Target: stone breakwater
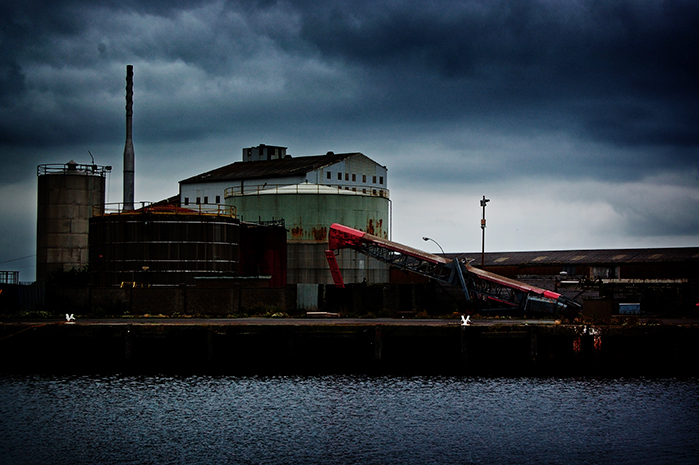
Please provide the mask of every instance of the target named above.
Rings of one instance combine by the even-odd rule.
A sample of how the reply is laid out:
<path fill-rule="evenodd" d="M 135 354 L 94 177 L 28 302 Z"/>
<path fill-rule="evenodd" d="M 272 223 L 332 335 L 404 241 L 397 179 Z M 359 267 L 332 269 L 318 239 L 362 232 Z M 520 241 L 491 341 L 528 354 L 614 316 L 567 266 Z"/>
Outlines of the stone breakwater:
<path fill-rule="evenodd" d="M 699 325 L 687 324 L 630 326 L 543 324 L 499 324 L 462 326 L 452 321 L 377 321 L 367 320 L 327 322 L 300 320 L 268 321 L 226 320 L 98 321 L 86 322 L 0 322 L 0 373 L 160 373 L 263 374 L 382 373 L 507 376 L 587 376 L 698 376 Z"/>

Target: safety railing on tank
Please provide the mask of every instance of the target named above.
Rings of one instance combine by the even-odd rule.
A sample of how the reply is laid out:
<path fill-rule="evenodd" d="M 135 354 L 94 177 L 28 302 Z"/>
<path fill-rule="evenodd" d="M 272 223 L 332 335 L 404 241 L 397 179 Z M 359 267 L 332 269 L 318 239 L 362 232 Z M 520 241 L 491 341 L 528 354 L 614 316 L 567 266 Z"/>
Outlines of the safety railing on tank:
<path fill-rule="evenodd" d="M 304 183 L 300 184 L 268 184 L 253 186 L 235 186 L 224 189 L 224 198 L 246 195 L 264 194 L 299 194 L 303 193 L 318 194 L 324 194 L 332 192 L 327 189 L 330 189 L 339 194 L 367 196 L 374 196 L 386 198 L 390 198 L 389 190 L 384 188 L 368 187 L 364 185 L 360 186 L 344 186 Z"/>
<path fill-rule="evenodd" d="M 103 206 L 99 205 L 93 206 L 93 216 L 102 216 L 116 214 L 160 214 L 183 215 L 199 215 L 222 216 L 237 218 L 237 210 L 235 206 L 218 204 L 202 204 L 188 205 L 184 207 L 148 202 L 137 202 L 133 209 L 125 207 L 125 203 L 110 203 Z"/>
<path fill-rule="evenodd" d="M 94 164 L 87 164 L 67 163 L 65 164 L 42 164 L 37 166 L 37 175 L 40 176 L 50 174 L 67 174 L 90 175 L 102 176 L 103 177 L 112 170 L 112 166 L 102 166 Z"/>
<path fill-rule="evenodd" d="M 241 220 L 247 223 L 251 223 L 256 224 L 262 226 L 278 226 L 285 227 L 285 219 L 280 219 L 262 220 L 259 216 L 257 220 L 253 219 L 246 219 L 241 216 Z"/>

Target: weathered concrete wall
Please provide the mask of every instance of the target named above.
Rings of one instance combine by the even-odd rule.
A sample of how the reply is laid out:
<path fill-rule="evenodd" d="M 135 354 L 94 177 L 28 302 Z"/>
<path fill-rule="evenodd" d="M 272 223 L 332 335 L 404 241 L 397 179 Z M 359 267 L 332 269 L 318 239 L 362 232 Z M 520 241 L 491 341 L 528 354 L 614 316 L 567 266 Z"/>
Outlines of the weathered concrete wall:
<path fill-rule="evenodd" d="M 455 324 L 434 325 L 348 324 L 233 324 L 134 323 L 115 324 L 0 324 L 0 372 L 43 372 L 86 373 L 120 372 L 261 374 L 316 373 L 416 373 L 509 376 L 517 375 L 672 376 L 698 376 L 699 368 L 695 361 L 699 353 L 699 326 L 663 326 L 603 327 L 568 325 L 459 326 Z"/>

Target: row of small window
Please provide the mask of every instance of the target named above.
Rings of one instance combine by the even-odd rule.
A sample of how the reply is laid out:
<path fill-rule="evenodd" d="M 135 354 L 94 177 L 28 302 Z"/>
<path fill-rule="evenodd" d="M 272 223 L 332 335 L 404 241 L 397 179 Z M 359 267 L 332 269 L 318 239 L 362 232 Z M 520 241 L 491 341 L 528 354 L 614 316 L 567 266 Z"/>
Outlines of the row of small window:
<path fill-rule="evenodd" d="M 371 189 L 371 194 L 375 196 L 378 195 L 383 197 L 384 196 L 384 192 L 383 190 Z M 359 190 L 355 187 L 350 188 L 346 186 L 345 185 L 344 190 L 349 191 L 356 192 Z M 361 189 L 361 190 L 363 194 L 367 194 L 368 190 L 368 189 L 365 188 Z M 336 186 L 338 189 L 342 189 L 342 186 Z M 327 187 L 335 187 L 331 185 L 330 185 L 327 185 Z"/>
<path fill-rule="evenodd" d="M 203 204 L 208 204 L 209 202 L 209 197 L 204 195 L 203 200 Z M 220 195 L 215 196 L 215 204 L 220 204 Z M 185 197 L 184 200 L 184 205 L 189 205 L 190 201 L 189 202 L 189 197 Z M 196 203 L 197 205 L 202 204 L 201 199 L 201 197 L 196 197 Z"/>
<path fill-rule="evenodd" d="M 350 173 L 344 173 L 344 180 L 349 182 L 350 178 Z M 338 171 L 337 176 L 337 180 L 343 180 L 343 173 Z M 351 174 L 352 182 L 357 182 L 357 174 Z M 379 176 L 379 184 L 382 185 L 384 184 L 384 180 L 383 176 Z M 362 175 L 362 183 L 367 183 L 367 175 Z M 326 174 L 328 180 L 332 178 L 332 173 L 329 171 L 327 171 Z M 373 176 L 372 183 L 375 184 L 377 183 L 377 176 Z"/>

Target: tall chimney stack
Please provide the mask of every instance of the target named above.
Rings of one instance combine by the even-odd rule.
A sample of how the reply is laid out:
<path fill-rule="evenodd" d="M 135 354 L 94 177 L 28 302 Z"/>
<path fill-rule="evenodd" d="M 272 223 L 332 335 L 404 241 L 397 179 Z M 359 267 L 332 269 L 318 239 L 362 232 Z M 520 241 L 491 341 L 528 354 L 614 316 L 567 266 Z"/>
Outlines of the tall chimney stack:
<path fill-rule="evenodd" d="M 135 159 L 132 137 L 133 94 L 133 65 L 127 65 L 126 70 L 126 139 L 124 153 L 123 184 L 123 210 L 129 210 L 130 211 L 134 209 L 134 169 Z"/>

